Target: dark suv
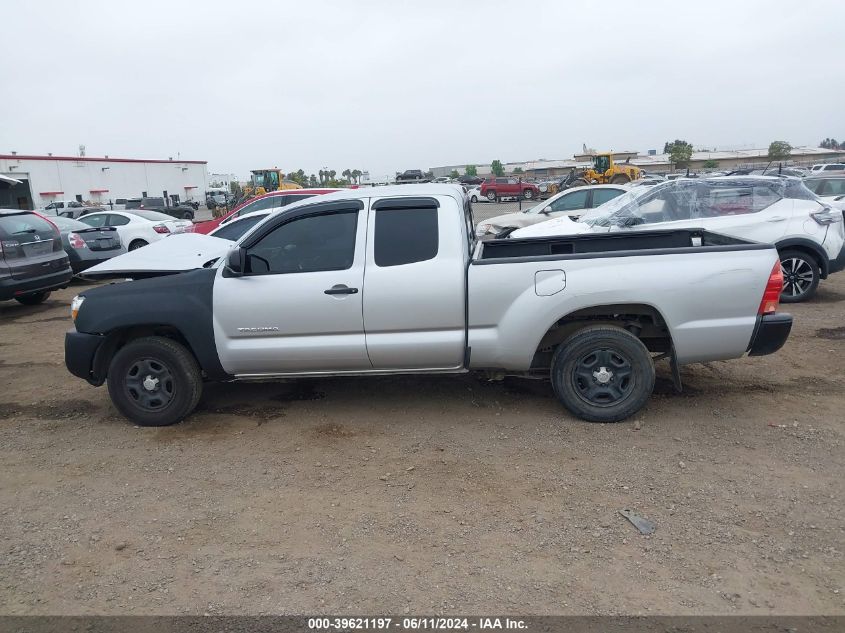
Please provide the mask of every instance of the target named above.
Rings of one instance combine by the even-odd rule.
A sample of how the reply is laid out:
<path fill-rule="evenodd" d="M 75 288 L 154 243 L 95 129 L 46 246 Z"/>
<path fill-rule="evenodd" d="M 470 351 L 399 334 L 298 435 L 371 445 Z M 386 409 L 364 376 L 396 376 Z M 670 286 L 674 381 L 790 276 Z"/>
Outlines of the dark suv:
<path fill-rule="evenodd" d="M 68 257 L 63 248 L 61 236 L 57 227 L 43 217 L 31 211 L 8 209 L 0 209 L 0 300 L 15 299 L 24 305 L 34 305 L 42 302 L 48 298 L 52 290 L 66 287 L 71 279 L 72 273 Z"/>
<path fill-rule="evenodd" d="M 125 205 L 125 210 L 142 209 L 160 212 L 171 216 L 178 219 L 194 219 L 194 207 L 189 203 L 179 203 L 175 205 L 167 206 L 163 197 L 146 197 L 142 198 L 127 199 Z"/>

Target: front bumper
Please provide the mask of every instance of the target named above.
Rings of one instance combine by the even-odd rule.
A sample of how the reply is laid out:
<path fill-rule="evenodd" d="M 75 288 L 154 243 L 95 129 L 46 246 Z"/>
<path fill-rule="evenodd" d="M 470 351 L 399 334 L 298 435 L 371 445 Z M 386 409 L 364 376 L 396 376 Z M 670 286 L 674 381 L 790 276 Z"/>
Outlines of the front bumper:
<path fill-rule="evenodd" d="M 66 333 L 65 340 L 65 364 L 70 373 L 86 380 L 96 385 L 102 384 L 102 380 L 98 381 L 93 377 L 94 359 L 105 338 L 101 335 L 82 333 L 75 330 L 71 330 Z"/>
<path fill-rule="evenodd" d="M 793 321 L 791 314 L 776 313 L 762 316 L 758 322 L 748 348 L 749 356 L 759 356 L 771 354 L 779 350 L 785 343 L 790 333 Z"/>

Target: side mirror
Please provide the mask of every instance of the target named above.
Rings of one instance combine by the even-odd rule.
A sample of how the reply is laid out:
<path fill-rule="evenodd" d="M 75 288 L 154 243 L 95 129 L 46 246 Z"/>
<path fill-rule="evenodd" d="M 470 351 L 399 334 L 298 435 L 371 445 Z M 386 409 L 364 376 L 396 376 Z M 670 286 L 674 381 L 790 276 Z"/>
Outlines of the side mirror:
<path fill-rule="evenodd" d="M 551 206 L 546 206 L 548 207 L 543 208 L 540 213 L 544 215 L 549 215 L 553 210 Z"/>
<path fill-rule="evenodd" d="M 225 267 L 231 276 L 241 276 L 244 274 L 246 259 L 246 249 L 241 247 L 235 247 L 229 251 Z"/>

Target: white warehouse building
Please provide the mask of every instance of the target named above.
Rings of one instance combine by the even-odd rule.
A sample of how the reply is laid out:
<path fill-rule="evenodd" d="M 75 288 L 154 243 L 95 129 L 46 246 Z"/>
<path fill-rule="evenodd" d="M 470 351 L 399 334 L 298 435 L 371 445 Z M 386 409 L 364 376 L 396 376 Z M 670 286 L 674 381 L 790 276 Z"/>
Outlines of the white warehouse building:
<path fill-rule="evenodd" d="M 21 182 L 0 188 L 0 207 L 23 208 L 33 209 L 43 207 L 51 202 L 61 200 L 75 200 L 97 204 L 116 203 L 118 199 L 145 197 L 163 197 L 171 204 L 188 200 L 204 202 L 208 183 L 207 161 L 157 160 L 81 156 L 77 157 L 24 155 L 13 154 L 0 154 L 0 174 Z"/>

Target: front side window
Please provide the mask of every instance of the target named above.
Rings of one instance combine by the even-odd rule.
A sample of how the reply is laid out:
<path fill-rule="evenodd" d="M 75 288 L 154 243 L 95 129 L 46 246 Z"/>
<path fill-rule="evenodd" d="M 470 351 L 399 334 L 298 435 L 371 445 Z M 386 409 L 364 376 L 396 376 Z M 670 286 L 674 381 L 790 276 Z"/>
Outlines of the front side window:
<path fill-rule="evenodd" d="M 79 221 L 91 227 L 99 228 L 107 225 L 107 214 L 91 214 L 93 215 L 82 216 Z"/>
<path fill-rule="evenodd" d="M 588 190 L 581 190 L 563 196 L 552 202 L 549 206 L 551 206 L 553 212 L 557 212 L 575 210 L 581 210 L 585 208 L 587 203 Z"/>
<path fill-rule="evenodd" d="M 358 214 L 357 210 L 298 218 L 275 228 L 247 250 L 246 262 L 247 274 L 280 274 L 340 270 L 350 269 L 354 261 L 355 239 Z"/>
<path fill-rule="evenodd" d="M 438 220 L 436 207 L 416 208 L 382 209 L 376 210 L 374 238 L 374 257 L 377 267 L 387 267 L 424 261 L 435 258 L 438 251 Z"/>

